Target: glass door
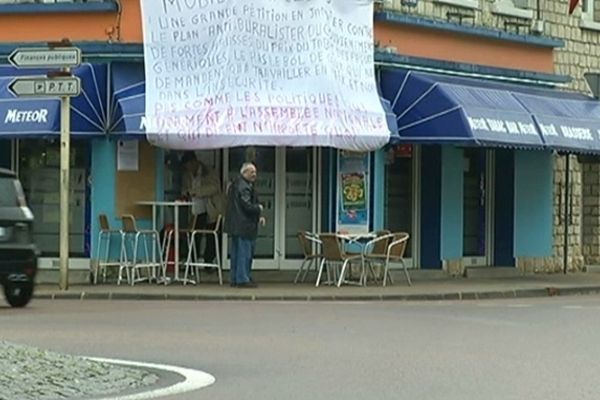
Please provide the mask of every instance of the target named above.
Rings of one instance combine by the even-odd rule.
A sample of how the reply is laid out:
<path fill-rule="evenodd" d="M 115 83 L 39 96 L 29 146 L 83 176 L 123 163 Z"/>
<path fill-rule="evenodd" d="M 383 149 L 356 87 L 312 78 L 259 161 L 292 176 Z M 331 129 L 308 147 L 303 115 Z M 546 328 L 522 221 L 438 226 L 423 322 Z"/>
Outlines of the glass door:
<path fill-rule="evenodd" d="M 316 207 L 318 195 L 318 187 L 316 175 L 316 149 L 306 147 L 288 148 L 258 147 L 244 147 L 225 150 L 224 158 L 226 179 L 231 182 L 238 177 L 241 165 L 245 162 L 252 162 L 256 164 L 258 177 L 255 185 L 260 201 L 264 207 L 264 215 L 267 223 L 265 227 L 260 227 L 257 238 L 254 269 L 294 269 L 300 265 L 303 255 L 296 234 L 302 230 L 313 231 L 317 225 Z"/>
<path fill-rule="evenodd" d="M 285 234 L 285 268 L 292 268 L 299 267 L 298 261 L 304 257 L 297 235 L 299 231 L 306 231 L 313 232 L 316 225 L 315 203 L 316 191 L 314 168 L 315 158 L 315 151 L 311 148 L 303 147 L 285 148 L 285 209 L 283 227 Z"/>
<path fill-rule="evenodd" d="M 257 168 L 257 179 L 255 183 L 255 188 L 258 194 L 259 199 L 264 208 L 263 215 L 266 219 L 267 223 L 264 227 L 259 227 L 258 236 L 256 241 L 255 258 L 254 268 L 272 269 L 277 267 L 276 260 L 276 256 L 279 252 L 275 245 L 275 234 L 277 224 L 276 207 L 276 196 L 278 187 L 276 178 L 277 152 L 275 148 L 269 147 L 239 147 L 230 149 L 227 151 L 227 182 L 233 182 L 240 174 L 240 169 L 244 162 L 253 162 Z"/>

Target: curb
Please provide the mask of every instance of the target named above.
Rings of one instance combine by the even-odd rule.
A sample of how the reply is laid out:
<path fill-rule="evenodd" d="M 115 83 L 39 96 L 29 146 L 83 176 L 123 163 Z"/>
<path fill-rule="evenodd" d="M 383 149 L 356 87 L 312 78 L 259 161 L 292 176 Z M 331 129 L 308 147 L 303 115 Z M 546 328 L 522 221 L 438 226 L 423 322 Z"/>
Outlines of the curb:
<path fill-rule="evenodd" d="M 291 295 L 229 294 L 169 294 L 106 292 L 50 292 L 34 293 L 34 299 L 59 300 L 118 300 L 169 301 L 272 301 L 280 302 L 285 301 L 327 302 L 334 301 L 438 301 L 475 300 L 525 298 L 581 295 L 596 294 L 600 293 L 600 286 L 586 286 L 582 287 L 550 287 L 527 289 L 505 290 L 495 290 L 476 292 L 465 291 L 426 294 L 406 294 L 326 295 Z"/>

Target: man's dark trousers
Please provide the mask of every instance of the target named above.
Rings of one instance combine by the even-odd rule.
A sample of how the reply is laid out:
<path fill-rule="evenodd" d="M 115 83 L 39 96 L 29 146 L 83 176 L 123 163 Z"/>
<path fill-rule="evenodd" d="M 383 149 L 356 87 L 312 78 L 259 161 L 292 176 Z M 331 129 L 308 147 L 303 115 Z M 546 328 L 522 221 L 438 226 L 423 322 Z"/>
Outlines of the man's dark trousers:
<path fill-rule="evenodd" d="M 232 236 L 231 253 L 230 283 L 237 285 L 247 283 L 251 281 L 251 271 L 255 248 L 256 240 L 254 239 L 249 239 L 239 236 Z"/>

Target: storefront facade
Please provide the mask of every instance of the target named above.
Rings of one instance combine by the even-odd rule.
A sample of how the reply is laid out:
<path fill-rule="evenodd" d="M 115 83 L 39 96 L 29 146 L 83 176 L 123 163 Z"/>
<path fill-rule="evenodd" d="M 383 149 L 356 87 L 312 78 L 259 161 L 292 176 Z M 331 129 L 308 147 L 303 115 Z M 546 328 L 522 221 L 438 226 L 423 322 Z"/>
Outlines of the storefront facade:
<path fill-rule="evenodd" d="M 398 76 L 432 73 L 432 91 L 441 86 L 507 90 L 511 96 L 495 105 L 504 111 L 520 88 L 495 87 L 493 82 L 510 83 L 523 87 L 523 96 L 538 95 L 536 87 L 550 88 L 568 81 L 568 77 L 555 74 L 555 51 L 565 44 L 562 40 L 479 27 L 470 27 L 426 17 L 421 7 L 408 13 L 391 9 L 375 13 L 376 64 L 381 91 L 394 107 L 402 139 L 369 155 L 368 230 L 387 229 L 411 233 L 411 242 L 407 255 L 411 268 L 447 270 L 450 274 L 462 274 L 470 266 L 521 266 L 553 257 L 555 201 L 553 152 L 560 150 L 577 151 L 586 146 L 547 145 L 545 136 L 519 128 L 515 139 L 498 139 L 477 131 L 478 120 L 463 125 L 447 124 L 443 130 L 421 130 L 418 98 L 427 92 L 414 89 L 407 99 L 398 85 Z M 64 11 L 46 15 L 43 30 L 2 31 L 0 53 L 5 55 L 25 43 L 61 38 L 66 35 L 79 45 L 94 74 L 107 70 L 95 77 L 97 86 L 87 85 L 101 103 L 85 119 L 75 110 L 74 119 L 93 120 L 91 131 L 73 138 L 74 179 L 72 240 L 72 268 L 87 269 L 97 241 L 99 214 L 107 214 L 113 227 L 120 227 L 120 214 L 131 213 L 138 216 L 141 226 L 150 226 L 149 211 L 136 205 L 135 201 L 177 198 L 180 191 L 178 182 L 180 153 L 153 148 L 145 141 L 143 55 L 138 1 L 125 0 L 117 11 L 112 2 L 101 3 L 100 10 L 85 9 L 86 4 L 63 4 Z M 197 153 L 220 172 L 223 184 L 236 175 L 241 161 L 256 160 L 259 170 L 258 189 L 266 206 L 269 223 L 261 232 L 258 244 L 258 268 L 281 270 L 297 268 L 301 254 L 295 237 L 297 230 L 326 231 L 339 228 L 339 151 L 327 148 L 260 148 L 226 149 Z M 19 171 L 37 219 L 36 238 L 45 253 L 41 268 L 57 268 L 57 216 L 57 185 L 48 183 L 56 179 L 57 125 L 42 133 L 28 126 L 11 126 L 0 141 L 1 162 Z M 139 171 L 122 171 L 118 169 L 120 141 L 136 141 L 139 155 Z M 39 24 L 39 17 L 28 12 L 35 5 L 24 5 L 17 15 L 0 14 L 4 24 Z M 445 97 L 455 99 L 457 110 L 469 106 L 469 100 L 458 92 Z M 429 116 L 445 111 L 432 104 Z"/>

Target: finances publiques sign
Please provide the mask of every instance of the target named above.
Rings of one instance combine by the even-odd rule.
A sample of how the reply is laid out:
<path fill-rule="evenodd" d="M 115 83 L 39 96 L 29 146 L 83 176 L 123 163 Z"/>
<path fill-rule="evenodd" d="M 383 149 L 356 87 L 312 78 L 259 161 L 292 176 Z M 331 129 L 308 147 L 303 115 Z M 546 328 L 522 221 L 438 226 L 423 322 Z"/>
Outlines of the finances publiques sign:
<path fill-rule="evenodd" d="M 146 83 L 146 131 L 151 142 L 162 147 L 181 149 L 201 149 L 256 145 L 295 146 L 328 146 L 357 151 L 372 150 L 388 143 L 390 134 L 375 82 L 373 54 L 373 0 L 142 0 Z"/>

